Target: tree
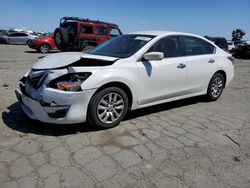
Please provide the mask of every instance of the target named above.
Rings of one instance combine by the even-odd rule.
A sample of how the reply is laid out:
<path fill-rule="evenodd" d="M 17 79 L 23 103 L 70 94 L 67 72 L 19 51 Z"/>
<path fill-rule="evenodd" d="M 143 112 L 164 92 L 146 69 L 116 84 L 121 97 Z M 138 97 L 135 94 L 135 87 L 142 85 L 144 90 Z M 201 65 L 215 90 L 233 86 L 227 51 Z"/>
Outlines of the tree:
<path fill-rule="evenodd" d="M 233 30 L 232 33 L 232 41 L 235 43 L 240 42 L 242 38 L 245 34 L 245 32 L 241 29 L 235 29 L 237 30 Z"/>

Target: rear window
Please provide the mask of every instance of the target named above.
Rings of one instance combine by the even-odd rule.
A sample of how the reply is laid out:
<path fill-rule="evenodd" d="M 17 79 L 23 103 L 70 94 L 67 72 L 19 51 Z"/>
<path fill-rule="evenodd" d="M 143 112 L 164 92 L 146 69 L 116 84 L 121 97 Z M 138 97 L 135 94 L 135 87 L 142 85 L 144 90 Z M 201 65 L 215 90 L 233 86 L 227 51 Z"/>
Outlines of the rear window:
<path fill-rule="evenodd" d="M 121 35 L 120 30 L 116 28 L 111 28 L 110 31 L 110 36 L 113 37 Z"/>
<path fill-rule="evenodd" d="M 211 44 L 206 41 L 199 38 L 194 37 L 184 36 L 184 40 L 185 44 L 186 52 L 187 55 L 198 55 L 213 54 L 215 50 L 215 47 Z"/>
<path fill-rule="evenodd" d="M 107 28 L 103 27 L 97 27 L 97 35 L 107 35 Z"/>

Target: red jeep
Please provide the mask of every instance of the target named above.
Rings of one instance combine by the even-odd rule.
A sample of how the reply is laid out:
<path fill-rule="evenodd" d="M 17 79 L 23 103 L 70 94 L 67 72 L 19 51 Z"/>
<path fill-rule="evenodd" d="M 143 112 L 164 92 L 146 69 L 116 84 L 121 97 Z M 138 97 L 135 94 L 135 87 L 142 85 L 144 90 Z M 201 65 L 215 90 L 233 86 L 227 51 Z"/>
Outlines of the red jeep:
<path fill-rule="evenodd" d="M 85 19 L 77 17 L 63 17 L 60 21 L 60 27 L 56 28 L 54 34 L 54 40 L 56 45 L 58 49 L 62 51 L 69 50 L 89 50 L 102 43 L 110 39 L 111 38 L 122 34 L 118 26 L 118 25 L 110 23 L 94 20 Z"/>

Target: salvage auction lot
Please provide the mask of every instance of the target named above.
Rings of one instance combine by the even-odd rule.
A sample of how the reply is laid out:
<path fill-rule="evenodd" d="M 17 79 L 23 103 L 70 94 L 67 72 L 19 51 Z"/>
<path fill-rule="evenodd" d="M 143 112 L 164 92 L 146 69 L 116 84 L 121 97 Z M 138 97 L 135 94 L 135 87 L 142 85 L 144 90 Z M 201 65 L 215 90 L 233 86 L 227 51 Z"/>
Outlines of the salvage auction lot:
<path fill-rule="evenodd" d="M 24 115 L 17 102 L 14 90 L 23 74 L 28 71 L 32 64 L 44 55 L 37 53 L 25 46 L 19 45 L 0 45 L 0 108 L 2 117 L 0 123 L 0 187 L 61 187 L 172 187 L 249 187 L 250 183 L 250 60 L 236 60 L 234 80 L 229 87 L 225 89 L 219 101 L 209 103 L 198 97 L 164 104 L 131 112 L 119 126 L 108 130 L 95 130 L 86 124 L 68 125 L 59 125 L 47 124 L 31 120 Z"/>

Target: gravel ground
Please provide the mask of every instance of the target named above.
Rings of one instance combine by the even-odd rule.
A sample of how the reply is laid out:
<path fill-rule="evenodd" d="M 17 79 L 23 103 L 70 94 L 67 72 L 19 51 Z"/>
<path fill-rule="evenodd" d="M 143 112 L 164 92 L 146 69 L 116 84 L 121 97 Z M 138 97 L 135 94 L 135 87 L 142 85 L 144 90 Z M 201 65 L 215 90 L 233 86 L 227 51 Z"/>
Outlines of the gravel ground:
<path fill-rule="evenodd" d="M 199 97 L 164 104 L 131 112 L 119 126 L 108 130 L 99 131 L 92 128 L 87 124 L 65 125 L 59 125 L 47 124 L 31 120 L 24 115 L 17 102 L 14 92 L 20 78 L 39 57 L 44 56 L 22 45 L 0 45 L 0 91 L 1 95 L 0 108 L 1 112 L 0 129 L 0 187 L 85 187 L 89 188 L 94 187 L 197 187 L 201 188 L 216 187 L 250 187 L 250 60 L 237 60 L 235 67 L 235 78 L 233 82 L 224 92 L 218 101 L 210 103 L 206 102 Z"/>

